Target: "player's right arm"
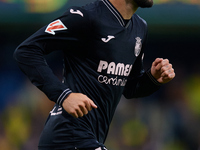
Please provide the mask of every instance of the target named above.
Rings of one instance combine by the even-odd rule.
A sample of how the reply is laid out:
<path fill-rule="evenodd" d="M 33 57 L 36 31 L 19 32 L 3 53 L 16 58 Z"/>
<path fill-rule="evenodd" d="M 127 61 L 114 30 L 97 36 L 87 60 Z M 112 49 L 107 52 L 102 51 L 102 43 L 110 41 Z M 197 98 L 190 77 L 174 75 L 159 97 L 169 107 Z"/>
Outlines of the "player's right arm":
<path fill-rule="evenodd" d="M 94 108 L 98 108 L 97 107 L 93 101 L 85 95 L 81 93 L 71 93 L 64 101 L 62 105 L 65 110 L 74 117 L 76 118 L 81 117 L 84 115 L 88 114 L 88 111 L 91 111 L 93 107 Z"/>
<path fill-rule="evenodd" d="M 76 117 L 78 116 L 82 116 L 81 109 L 85 115 L 88 112 L 84 109 L 90 110 L 89 104 L 91 104 L 86 101 L 91 101 L 85 96 L 78 96 L 77 93 L 72 93 L 72 92 L 67 83 L 63 84 L 53 73 L 51 69 L 48 65 L 46 61 L 44 56 L 52 52 L 57 50 L 66 51 L 70 51 L 70 46 L 74 46 L 70 43 L 74 43 L 79 40 L 79 34 L 82 35 L 86 33 L 89 27 L 87 22 L 89 22 L 87 16 L 82 10 L 77 10 L 80 8 L 71 8 L 62 16 L 60 18 L 56 19 L 48 25 L 42 28 L 35 33 L 18 46 L 14 53 L 14 57 L 18 64 L 20 68 L 27 76 L 33 84 L 46 94 L 49 99 L 62 106 L 65 100 L 64 108 L 70 111 L 71 114 Z M 70 105 L 72 99 L 78 99 L 84 101 L 79 103 L 75 106 Z M 72 110 L 74 107 L 76 111 Z"/>

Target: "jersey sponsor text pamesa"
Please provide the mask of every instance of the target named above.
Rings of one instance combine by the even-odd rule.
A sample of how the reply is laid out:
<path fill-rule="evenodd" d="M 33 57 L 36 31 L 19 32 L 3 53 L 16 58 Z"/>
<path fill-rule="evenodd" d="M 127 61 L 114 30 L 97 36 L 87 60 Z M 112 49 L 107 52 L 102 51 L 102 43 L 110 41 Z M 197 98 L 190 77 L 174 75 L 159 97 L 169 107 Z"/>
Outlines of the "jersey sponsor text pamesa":
<path fill-rule="evenodd" d="M 118 63 L 112 62 L 108 63 L 107 61 L 100 60 L 99 65 L 97 71 L 97 72 L 101 73 L 102 71 L 106 71 L 107 74 L 115 75 L 117 76 L 113 78 L 109 78 L 108 76 L 103 75 L 99 75 L 98 77 L 98 81 L 101 83 L 107 84 L 111 84 L 117 86 L 125 86 L 127 81 L 127 79 L 126 78 L 122 78 L 122 77 L 126 77 L 129 76 L 130 73 L 132 68 L 132 65 L 128 64 L 125 65 L 124 63 Z"/>

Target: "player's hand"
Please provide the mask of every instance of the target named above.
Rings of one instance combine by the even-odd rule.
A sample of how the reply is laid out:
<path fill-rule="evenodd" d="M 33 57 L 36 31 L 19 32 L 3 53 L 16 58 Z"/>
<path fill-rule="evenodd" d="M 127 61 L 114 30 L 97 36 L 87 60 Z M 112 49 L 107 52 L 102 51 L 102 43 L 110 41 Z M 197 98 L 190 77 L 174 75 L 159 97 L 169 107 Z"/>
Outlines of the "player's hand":
<path fill-rule="evenodd" d="M 80 93 L 71 93 L 64 101 L 62 105 L 65 110 L 74 117 L 76 118 L 80 117 L 84 117 L 82 116 L 88 114 L 88 111 L 91 111 L 93 107 L 94 108 L 96 109 L 97 107 L 92 100 L 85 95 Z"/>
<path fill-rule="evenodd" d="M 168 59 L 158 58 L 152 63 L 151 72 L 151 73 L 158 82 L 163 84 L 168 82 L 172 80 L 175 76 L 175 73 L 173 67 L 172 69 L 172 64 L 170 64 Z"/>

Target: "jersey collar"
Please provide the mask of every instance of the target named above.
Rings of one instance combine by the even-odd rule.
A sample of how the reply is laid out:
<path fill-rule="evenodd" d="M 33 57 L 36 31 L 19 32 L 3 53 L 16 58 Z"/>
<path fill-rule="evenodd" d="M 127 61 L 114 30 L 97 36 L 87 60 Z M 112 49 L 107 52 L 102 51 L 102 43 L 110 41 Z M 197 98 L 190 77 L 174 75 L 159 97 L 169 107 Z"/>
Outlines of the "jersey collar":
<path fill-rule="evenodd" d="M 105 5 L 111 12 L 116 18 L 119 22 L 122 27 L 125 27 L 125 23 L 123 18 L 116 8 L 108 1 L 110 0 L 102 0 L 102 1 Z M 126 25 L 127 26 L 129 23 Z"/>

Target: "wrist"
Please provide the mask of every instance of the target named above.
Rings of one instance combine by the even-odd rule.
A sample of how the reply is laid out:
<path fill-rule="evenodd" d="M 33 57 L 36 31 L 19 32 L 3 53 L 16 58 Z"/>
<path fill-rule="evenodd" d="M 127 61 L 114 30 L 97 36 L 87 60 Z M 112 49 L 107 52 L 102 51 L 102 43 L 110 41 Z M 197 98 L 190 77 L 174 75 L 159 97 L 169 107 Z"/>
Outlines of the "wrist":
<path fill-rule="evenodd" d="M 73 92 L 68 88 L 64 90 L 61 94 L 57 100 L 57 102 L 56 103 L 61 106 L 62 106 L 62 105 L 64 101 L 69 95 L 70 94 Z"/>
<path fill-rule="evenodd" d="M 158 81 L 152 74 L 151 69 L 149 69 L 146 73 L 153 83 L 159 86 L 163 84 L 159 82 Z"/>

